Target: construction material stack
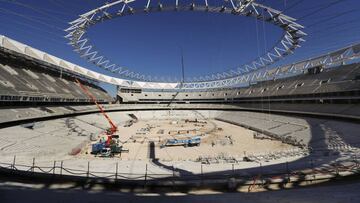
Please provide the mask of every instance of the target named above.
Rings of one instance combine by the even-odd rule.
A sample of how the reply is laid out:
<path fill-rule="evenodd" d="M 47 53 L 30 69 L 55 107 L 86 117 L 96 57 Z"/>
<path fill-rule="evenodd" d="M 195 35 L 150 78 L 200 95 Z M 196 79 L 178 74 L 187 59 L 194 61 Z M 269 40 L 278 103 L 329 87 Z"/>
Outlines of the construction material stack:
<path fill-rule="evenodd" d="M 160 146 L 162 148 L 172 146 L 182 146 L 186 147 L 191 146 L 199 146 L 201 142 L 201 138 L 199 136 L 195 136 L 197 137 L 194 137 L 186 139 L 170 139 L 165 142 L 165 143 Z"/>

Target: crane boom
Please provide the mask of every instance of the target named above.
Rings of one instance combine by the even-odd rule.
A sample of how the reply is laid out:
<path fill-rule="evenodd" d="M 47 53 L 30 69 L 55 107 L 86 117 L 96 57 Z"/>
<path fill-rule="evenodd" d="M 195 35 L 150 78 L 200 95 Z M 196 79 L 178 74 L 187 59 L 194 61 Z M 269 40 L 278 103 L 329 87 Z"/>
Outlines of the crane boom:
<path fill-rule="evenodd" d="M 111 134 L 115 133 L 117 131 L 117 127 L 116 126 L 110 118 L 106 113 L 102 107 L 97 103 L 96 99 L 87 88 L 83 85 L 82 84 L 78 79 L 75 79 L 78 84 L 85 94 L 90 98 L 92 102 L 94 102 L 100 111 L 107 120 L 111 126 L 110 129 Z"/>

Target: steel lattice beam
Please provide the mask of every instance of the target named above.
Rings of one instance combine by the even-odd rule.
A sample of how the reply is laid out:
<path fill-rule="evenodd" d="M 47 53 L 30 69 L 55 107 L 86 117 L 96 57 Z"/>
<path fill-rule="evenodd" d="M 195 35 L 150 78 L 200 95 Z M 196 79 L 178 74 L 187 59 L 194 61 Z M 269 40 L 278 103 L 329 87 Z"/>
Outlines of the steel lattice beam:
<path fill-rule="evenodd" d="M 218 2 L 222 3 L 222 6 L 216 5 L 210 5 L 207 0 L 195 1 L 189 5 L 183 5 L 181 0 L 176 0 L 172 2 L 174 4 L 163 4 L 159 1 L 149 0 L 119 0 L 107 4 L 83 14 L 77 19 L 69 23 L 70 27 L 65 30 L 69 33 L 65 37 L 71 41 L 69 42 L 81 56 L 90 62 L 98 66 L 114 73 L 118 73 L 121 78 L 139 81 L 164 82 L 170 82 L 162 80 L 155 76 L 147 75 L 135 72 L 130 69 L 116 64 L 96 50 L 94 46 L 86 35 L 86 31 L 93 25 L 118 17 L 131 15 L 144 12 L 148 13 L 152 12 L 169 11 L 188 11 L 186 10 L 197 11 L 212 12 L 252 17 L 276 25 L 284 30 L 284 34 L 277 44 L 264 55 L 255 60 L 248 63 L 224 72 L 207 75 L 191 78 L 187 78 L 187 81 L 200 82 L 200 83 L 217 80 L 224 80 L 240 76 L 258 70 L 274 63 L 284 57 L 292 53 L 296 48 L 300 47 L 299 43 L 304 42 L 303 37 L 307 35 L 301 30 L 305 27 L 297 23 L 295 19 L 283 14 L 282 12 L 257 3 L 253 0 L 232 0 L 228 1 L 220 0 Z M 135 6 L 135 2 L 144 2 L 144 7 Z"/>

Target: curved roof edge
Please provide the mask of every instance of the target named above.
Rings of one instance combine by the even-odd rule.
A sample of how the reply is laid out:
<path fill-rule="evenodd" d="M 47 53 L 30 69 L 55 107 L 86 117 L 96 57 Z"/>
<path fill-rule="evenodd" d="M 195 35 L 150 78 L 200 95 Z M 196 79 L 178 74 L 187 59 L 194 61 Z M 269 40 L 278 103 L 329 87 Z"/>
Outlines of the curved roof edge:
<path fill-rule="evenodd" d="M 66 70 L 92 79 L 110 84 L 122 86 L 127 87 L 136 87 L 158 89 L 167 89 L 176 88 L 178 85 L 178 83 L 158 83 L 137 81 L 127 80 L 113 77 L 102 74 L 88 69 L 75 64 L 47 53 L 27 45 L 7 37 L 0 34 L 0 47 L 19 53 L 38 60 L 43 61 L 56 66 L 62 68 Z"/>
<path fill-rule="evenodd" d="M 96 81 L 104 82 L 109 84 L 132 88 L 155 89 L 207 89 L 233 87 L 240 84 L 248 84 L 252 81 L 261 81 L 273 79 L 279 77 L 284 77 L 301 73 L 307 69 L 319 65 L 330 66 L 334 64 L 341 63 L 351 60 L 356 60 L 360 58 L 360 43 L 356 43 L 351 45 L 316 57 L 277 67 L 258 72 L 249 73 L 241 76 L 227 79 L 204 82 L 182 83 L 184 84 L 176 83 L 162 83 L 137 81 L 122 79 L 105 75 L 88 69 L 72 63 L 49 54 L 14 40 L 0 34 L 0 47 L 7 49 L 25 56 L 51 64 L 58 68 L 92 79 Z"/>

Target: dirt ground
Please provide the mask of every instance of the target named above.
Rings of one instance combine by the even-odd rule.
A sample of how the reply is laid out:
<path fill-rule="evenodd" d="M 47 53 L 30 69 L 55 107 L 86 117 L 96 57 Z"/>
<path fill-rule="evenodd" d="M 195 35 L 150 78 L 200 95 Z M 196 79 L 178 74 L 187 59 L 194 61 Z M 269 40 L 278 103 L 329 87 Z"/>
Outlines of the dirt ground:
<path fill-rule="evenodd" d="M 115 157 L 124 160 L 145 160 L 149 159 L 150 142 L 154 142 L 155 146 L 155 158 L 161 161 L 179 161 L 186 160 L 193 161 L 200 157 L 241 157 L 248 154 L 265 153 L 292 149 L 292 146 L 276 141 L 254 139 L 252 131 L 239 126 L 211 119 L 207 120 L 198 120 L 198 122 L 185 122 L 185 120 L 168 120 L 141 120 L 129 127 L 119 126 L 119 139 L 122 144 L 124 149 L 128 149 L 129 153 L 121 153 Z M 187 147 L 181 146 L 172 146 L 161 148 L 160 146 L 165 143 L 169 139 L 186 139 L 200 135 L 201 139 L 200 146 Z M 88 158 L 95 157 L 90 154 L 91 148 L 91 143 L 84 148 L 79 156 Z"/>

